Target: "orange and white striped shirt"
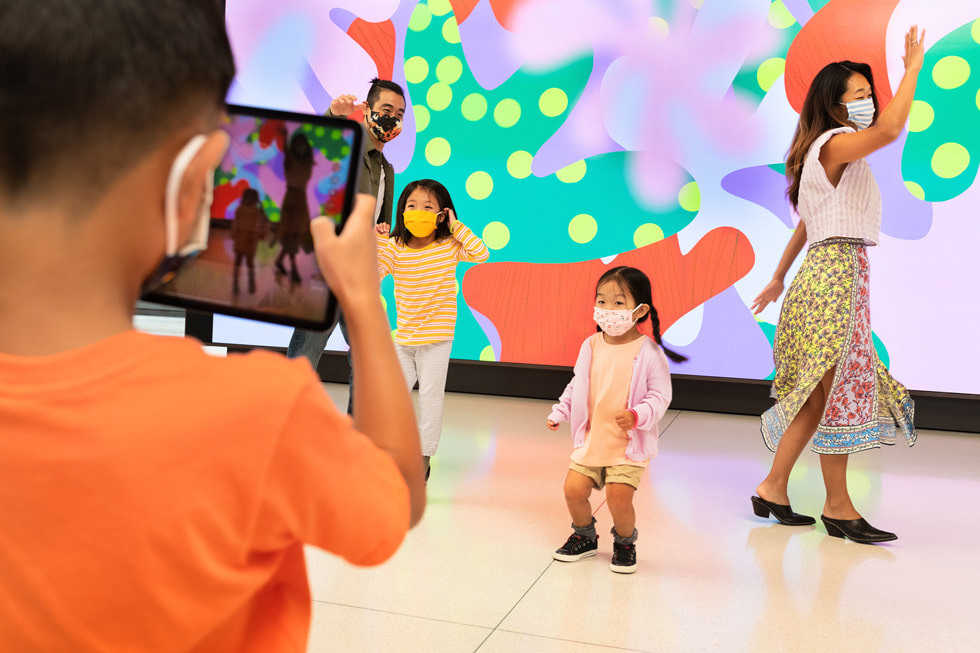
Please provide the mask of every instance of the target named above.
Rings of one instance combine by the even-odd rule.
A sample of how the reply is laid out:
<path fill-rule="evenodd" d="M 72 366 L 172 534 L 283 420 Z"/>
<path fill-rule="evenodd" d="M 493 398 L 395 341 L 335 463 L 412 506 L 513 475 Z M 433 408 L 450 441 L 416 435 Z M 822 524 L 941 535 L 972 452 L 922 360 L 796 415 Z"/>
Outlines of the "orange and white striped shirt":
<path fill-rule="evenodd" d="M 461 262 L 485 262 L 489 256 L 488 249 L 479 237 L 457 220 L 451 228 L 452 237 L 436 241 L 421 249 L 413 249 L 386 235 L 378 234 L 379 279 L 391 274 L 394 278 L 397 318 L 396 343 L 403 345 L 419 345 L 437 342 L 453 338 L 457 314 L 456 265 Z"/>

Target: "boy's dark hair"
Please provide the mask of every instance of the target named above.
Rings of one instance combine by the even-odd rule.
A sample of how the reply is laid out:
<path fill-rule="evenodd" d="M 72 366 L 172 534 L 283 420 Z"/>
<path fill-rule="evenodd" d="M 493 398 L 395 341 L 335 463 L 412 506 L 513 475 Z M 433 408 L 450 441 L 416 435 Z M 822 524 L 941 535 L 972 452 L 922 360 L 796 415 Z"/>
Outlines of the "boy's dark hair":
<path fill-rule="evenodd" d="M 10 203 L 35 195 L 38 187 L 83 204 L 101 195 L 110 180 L 152 150 L 163 138 L 200 113 L 207 103 L 220 108 L 236 71 L 219 4 L 216 0 L 3 0 L 0 4 L 0 193 Z"/>
<path fill-rule="evenodd" d="M 673 351 L 663 345 L 661 337 L 659 318 L 657 311 L 652 301 L 652 288 L 649 278 L 641 271 L 635 268 L 624 266 L 619 266 L 607 270 L 599 279 L 596 286 L 596 293 L 605 282 L 613 280 L 619 283 L 629 294 L 637 305 L 646 304 L 650 311 L 638 320 L 638 324 L 650 318 L 654 339 L 671 361 L 678 362 L 687 361 L 687 357 Z"/>
<path fill-rule="evenodd" d="M 408 198 L 414 190 L 421 187 L 430 190 L 436 197 L 440 210 L 451 208 L 457 219 L 459 218 L 448 191 L 444 185 L 434 180 L 428 179 L 422 179 L 409 183 L 402 192 L 398 200 L 390 236 L 403 245 L 412 237 L 405 225 L 403 216 Z M 438 223 L 435 232 L 435 241 L 451 237 L 448 217 Z"/>
<path fill-rule="evenodd" d="M 404 91 L 400 85 L 390 80 L 383 80 L 379 78 L 372 79 L 370 88 L 366 98 L 366 102 L 370 110 L 372 109 L 380 96 L 382 90 L 392 91 L 404 99 Z"/>

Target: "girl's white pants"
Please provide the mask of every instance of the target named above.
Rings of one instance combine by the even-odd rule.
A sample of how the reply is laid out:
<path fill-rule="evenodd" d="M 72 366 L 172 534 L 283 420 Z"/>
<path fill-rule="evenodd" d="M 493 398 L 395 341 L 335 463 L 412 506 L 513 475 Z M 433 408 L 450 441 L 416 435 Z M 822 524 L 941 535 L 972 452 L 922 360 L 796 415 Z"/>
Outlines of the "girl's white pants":
<path fill-rule="evenodd" d="M 453 340 L 450 339 L 434 343 L 421 345 L 400 345 L 396 343 L 395 348 L 410 392 L 417 381 L 419 385 L 418 410 L 418 421 L 421 439 L 422 456 L 431 456 L 435 455 L 440 439 L 443 415 L 446 381 Z"/>

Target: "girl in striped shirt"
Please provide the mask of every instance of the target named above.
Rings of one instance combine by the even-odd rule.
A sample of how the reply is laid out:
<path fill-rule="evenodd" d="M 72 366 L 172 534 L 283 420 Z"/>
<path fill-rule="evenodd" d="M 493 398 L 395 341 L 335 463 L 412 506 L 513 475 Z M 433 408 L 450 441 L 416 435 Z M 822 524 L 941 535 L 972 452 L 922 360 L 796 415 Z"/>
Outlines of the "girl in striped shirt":
<path fill-rule="evenodd" d="M 394 337 L 396 349 L 409 389 L 419 382 L 419 426 L 427 479 L 430 459 L 436 453 L 441 433 L 445 387 L 457 311 L 456 267 L 459 262 L 485 262 L 490 255 L 483 241 L 456 218 L 454 205 L 446 188 L 436 180 L 424 179 L 409 183 L 400 195 L 397 206 L 395 224 L 390 233 L 387 223 L 377 224 L 379 272 L 380 279 L 390 274 L 394 277 L 397 316 L 397 329 Z"/>

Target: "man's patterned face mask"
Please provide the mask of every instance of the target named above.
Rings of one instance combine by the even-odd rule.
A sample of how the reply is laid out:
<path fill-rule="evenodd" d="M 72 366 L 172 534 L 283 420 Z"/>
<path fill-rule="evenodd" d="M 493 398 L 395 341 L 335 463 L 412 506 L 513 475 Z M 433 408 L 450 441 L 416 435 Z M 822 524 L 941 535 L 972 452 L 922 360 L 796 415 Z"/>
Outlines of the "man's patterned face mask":
<path fill-rule="evenodd" d="M 394 116 L 384 115 L 375 111 L 371 111 L 368 118 L 368 125 L 375 138 L 380 142 L 385 143 L 391 140 L 401 133 L 402 129 L 402 120 Z"/>

